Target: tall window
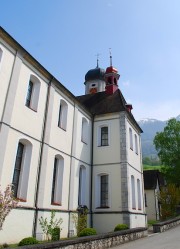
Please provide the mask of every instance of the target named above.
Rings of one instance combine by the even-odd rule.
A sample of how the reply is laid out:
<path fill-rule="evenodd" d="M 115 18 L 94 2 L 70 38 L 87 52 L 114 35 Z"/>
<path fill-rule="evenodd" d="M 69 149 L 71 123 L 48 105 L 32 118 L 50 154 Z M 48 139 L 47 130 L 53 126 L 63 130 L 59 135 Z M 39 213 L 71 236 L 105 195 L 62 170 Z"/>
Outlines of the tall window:
<path fill-rule="evenodd" d="M 141 206 L 141 190 L 140 181 L 141 180 L 137 179 L 137 185 L 138 199 L 138 208 L 140 211 L 142 207 Z"/>
<path fill-rule="evenodd" d="M 20 180 L 20 177 L 22 169 L 22 162 L 23 158 L 24 146 L 22 143 L 19 143 L 18 146 L 16 157 L 14 172 L 13 177 L 12 183 L 13 185 L 14 196 L 17 197 L 18 197 L 18 188 Z"/>
<path fill-rule="evenodd" d="M 130 149 L 134 150 L 133 149 L 133 139 L 132 130 L 133 129 L 129 128 L 129 135 L 130 145 Z"/>
<path fill-rule="evenodd" d="M 33 85 L 32 81 L 29 81 L 28 89 L 26 99 L 26 103 L 24 104 L 28 107 L 31 107 L 31 102 L 33 90 Z"/>
<path fill-rule="evenodd" d="M 67 103 L 63 100 L 60 101 L 59 110 L 58 125 L 59 127 L 65 130 L 66 130 L 67 126 L 67 119 L 68 107 Z"/>
<path fill-rule="evenodd" d="M 101 146 L 108 146 L 109 145 L 108 140 L 108 128 L 106 125 L 105 127 L 101 127 Z"/>
<path fill-rule="evenodd" d="M 0 47 L 0 66 L 1 64 L 3 53 L 2 49 Z"/>
<path fill-rule="evenodd" d="M 39 96 L 40 92 L 40 82 L 38 78 L 34 75 L 31 75 L 28 83 L 27 93 L 25 103 L 25 105 L 35 111 L 37 111 L 38 107 Z"/>
<path fill-rule="evenodd" d="M 26 201 L 27 195 L 28 185 L 30 166 L 31 162 L 32 148 L 32 144 L 28 141 L 24 139 L 23 139 L 19 141 L 16 155 L 15 164 L 13 175 L 12 184 L 13 184 L 14 196 L 20 199 L 21 200 Z"/>
<path fill-rule="evenodd" d="M 136 202 L 135 187 L 135 180 L 133 175 L 131 175 L 131 188 L 132 202 L 132 209 L 136 209 Z"/>
<path fill-rule="evenodd" d="M 135 139 L 135 153 L 138 154 L 138 144 L 137 135 L 136 134 L 134 135 Z"/>
<path fill-rule="evenodd" d="M 64 164 L 64 160 L 62 156 L 56 156 L 54 160 L 54 169 L 53 173 L 52 188 L 51 200 L 51 204 L 56 205 L 62 205 L 62 194 L 63 178 Z"/>
<path fill-rule="evenodd" d="M 86 203 L 86 168 L 83 166 L 81 166 L 79 172 L 79 190 L 78 201 L 78 205 L 85 205 Z"/>
<path fill-rule="evenodd" d="M 87 121 L 83 116 L 82 121 L 82 126 L 81 137 L 81 141 L 85 143 L 89 142 L 88 141 L 88 122 Z"/>
<path fill-rule="evenodd" d="M 109 204 L 108 202 L 109 202 L 108 198 L 109 200 L 108 191 L 108 175 L 101 175 L 100 178 L 100 207 L 106 208 L 110 205 Z"/>

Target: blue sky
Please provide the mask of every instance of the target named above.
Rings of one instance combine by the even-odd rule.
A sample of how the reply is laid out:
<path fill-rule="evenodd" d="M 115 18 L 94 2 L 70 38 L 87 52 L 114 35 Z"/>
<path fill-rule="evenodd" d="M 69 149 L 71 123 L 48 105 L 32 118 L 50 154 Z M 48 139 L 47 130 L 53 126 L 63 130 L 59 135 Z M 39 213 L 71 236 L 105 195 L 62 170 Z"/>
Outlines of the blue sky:
<path fill-rule="evenodd" d="M 100 67 L 106 68 L 109 64 L 109 48 L 112 48 L 113 64 L 118 70 L 121 76 L 119 83 L 119 87 L 127 101 L 133 104 L 133 114 L 137 120 L 144 118 L 155 118 L 163 120 L 176 116 L 180 114 L 180 17 L 180 0 L 174 0 L 75 0 L 18 0 L 14 1 L 10 0 L 1 0 L 1 6 L 0 25 L 12 36 L 34 57 L 67 88 L 75 95 L 80 95 L 84 94 L 84 76 L 88 70 L 96 67 L 96 54 L 100 53 L 99 63 Z"/>

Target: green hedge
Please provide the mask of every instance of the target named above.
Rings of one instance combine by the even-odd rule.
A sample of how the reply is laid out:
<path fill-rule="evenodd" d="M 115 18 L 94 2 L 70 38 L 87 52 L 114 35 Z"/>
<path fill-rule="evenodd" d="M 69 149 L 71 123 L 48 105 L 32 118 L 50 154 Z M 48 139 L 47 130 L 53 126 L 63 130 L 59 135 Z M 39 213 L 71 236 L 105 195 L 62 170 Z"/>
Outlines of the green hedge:
<path fill-rule="evenodd" d="M 86 236 L 96 235 L 97 233 L 95 229 L 93 228 L 85 228 L 80 232 L 79 236 L 81 237 Z"/>
<path fill-rule="evenodd" d="M 114 231 L 119 231 L 129 229 L 129 227 L 125 224 L 118 224 L 114 229 Z"/>

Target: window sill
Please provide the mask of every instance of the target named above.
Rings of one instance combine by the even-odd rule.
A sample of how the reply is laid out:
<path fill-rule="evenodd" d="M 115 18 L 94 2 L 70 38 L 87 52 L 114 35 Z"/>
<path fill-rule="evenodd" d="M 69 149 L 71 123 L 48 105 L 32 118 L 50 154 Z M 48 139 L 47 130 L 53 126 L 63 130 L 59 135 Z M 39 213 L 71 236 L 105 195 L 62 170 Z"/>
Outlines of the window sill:
<path fill-rule="evenodd" d="M 106 145 L 98 145 L 98 147 L 108 147 L 109 145 L 110 144 Z"/>
<path fill-rule="evenodd" d="M 37 110 L 34 109 L 29 106 L 25 105 L 27 108 L 37 113 Z"/>
<path fill-rule="evenodd" d="M 27 202 L 27 200 L 25 199 L 19 198 L 15 198 L 20 202 Z"/>
<path fill-rule="evenodd" d="M 58 206 L 62 206 L 62 204 L 61 203 L 57 203 L 53 202 L 52 204 L 51 202 L 51 205 Z"/>
<path fill-rule="evenodd" d="M 66 129 L 62 127 L 58 126 L 59 128 L 66 132 Z"/>
<path fill-rule="evenodd" d="M 87 142 L 86 142 L 82 140 L 81 141 L 83 144 L 87 145 Z"/>
<path fill-rule="evenodd" d="M 106 206 L 102 207 L 96 207 L 96 209 L 106 209 L 111 208 L 109 206 Z"/>

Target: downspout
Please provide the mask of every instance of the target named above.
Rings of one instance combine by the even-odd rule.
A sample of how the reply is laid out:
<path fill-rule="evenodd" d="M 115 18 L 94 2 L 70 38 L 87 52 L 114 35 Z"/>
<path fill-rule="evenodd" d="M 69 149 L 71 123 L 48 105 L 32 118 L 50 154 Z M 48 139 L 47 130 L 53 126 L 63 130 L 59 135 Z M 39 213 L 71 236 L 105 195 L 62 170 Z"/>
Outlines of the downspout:
<path fill-rule="evenodd" d="M 46 125 L 47 118 L 48 112 L 49 100 L 50 90 L 51 84 L 54 78 L 55 77 L 52 77 L 48 84 L 48 87 L 46 99 L 46 104 L 44 112 L 43 128 L 42 131 L 41 145 L 40 150 L 39 163 L 37 171 L 36 187 L 35 191 L 34 206 L 35 210 L 33 224 L 33 229 L 32 233 L 35 238 L 36 235 L 37 220 L 38 214 L 38 208 L 37 204 L 38 202 L 38 198 L 40 182 L 41 170 L 42 164 L 42 160 L 44 144 L 45 135 Z"/>
<path fill-rule="evenodd" d="M 69 188 L 68 203 L 68 210 L 69 214 L 68 225 L 68 237 L 70 237 L 70 232 L 69 234 L 70 228 L 70 212 L 71 214 L 70 207 L 70 196 L 71 186 L 71 182 L 72 166 L 72 159 L 74 139 L 72 138 L 75 136 L 73 136 L 75 128 L 74 125 L 75 127 L 75 102 L 74 105 L 74 110 L 73 121 L 72 136 L 71 151 L 70 167 L 69 180 Z"/>
<path fill-rule="evenodd" d="M 91 183 L 90 190 L 90 227 L 93 227 L 93 219 L 92 206 L 93 190 L 93 152 L 94 136 L 94 116 L 93 114 L 92 121 L 92 137 L 91 142 L 92 140 L 91 144 L 92 142 L 91 147 L 91 181 L 90 185 Z"/>

